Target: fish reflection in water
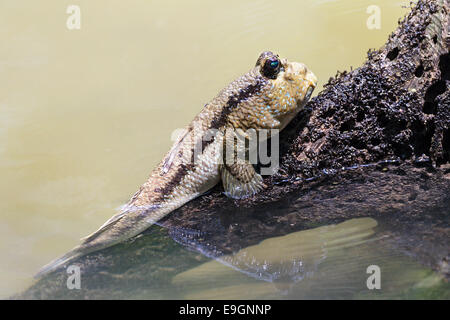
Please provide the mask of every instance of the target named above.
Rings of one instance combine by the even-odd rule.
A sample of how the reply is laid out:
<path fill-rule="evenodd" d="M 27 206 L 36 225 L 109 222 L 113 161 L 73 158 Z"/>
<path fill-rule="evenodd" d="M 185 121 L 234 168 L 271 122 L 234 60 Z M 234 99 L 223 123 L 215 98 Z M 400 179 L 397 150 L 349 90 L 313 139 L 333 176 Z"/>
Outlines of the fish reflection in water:
<path fill-rule="evenodd" d="M 342 223 L 324 226 L 312 229 L 290 233 L 284 236 L 275 237 L 266 239 L 255 245 L 244 248 L 233 254 L 220 255 L 221 250 L 207 242 L 207 235 L 186 230 L 171 230 L 171 234 L 175 240 L 189 247 L 215 259 L 177 275 L 173 280 L 173 285 L 191 287 L 200 284 L 204 278 L 214 279 L 214 287 L 221 286 L 220 295 L 230 293 L 233 297 L 238 292 L 242 293 L 256 288 L 262 294 L 269 294 L 274 291 L 287 291 L 295 283 L 314 274 L 319 264 L 326 260 L 328 256 L 337 250 L 355 246 L 373 240 L 377 222 L 371 218 L 359 218 L 346 221 Z M 217 289 L 212 292 L 205 291 L 206 296 L 214 297 L 214 292 L 218 293 Z M 249 285 L 254 279 L 266 281 Z M 241 272 L 241 276 L 236 275 L 236 271 Z M 239 284 L 248 283 L 243 287 Z M 274 284 L 267 286 L 267 282 Z"/>

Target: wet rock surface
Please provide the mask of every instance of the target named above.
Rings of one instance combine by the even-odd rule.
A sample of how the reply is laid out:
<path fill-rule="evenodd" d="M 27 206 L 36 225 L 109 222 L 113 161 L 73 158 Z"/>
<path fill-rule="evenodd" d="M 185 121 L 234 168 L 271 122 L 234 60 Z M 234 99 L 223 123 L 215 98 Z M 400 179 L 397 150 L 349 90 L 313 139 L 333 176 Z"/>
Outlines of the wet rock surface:
<path fill-rule="evenodd" d="M 83 298 L 172 298 L 164 289 L 174 276 L 192 266 L 209 260 L 203 255 L 215 257 L 225 254 L 231 254 L 266 239 L 358 217 L 372 217 L 387 227 L 384 243 L 394 251 L 405 253 L 448 279 L 450 183 L 450 106 L 449 5 L 447 1 L 419 1 L 380 50 L 369 52 L 366 63 L 354 71 L 338 73 L 318 96 L 312 99 L 305 109 L 280 135 L 281 151 L 280 169 L 277 174 L 264 178 L 268 187 L 255 197 L 242 200 L 231 200 L 223 196 L 221 186 L 177 210 L 162 221 L 163 228 L 155 226 L 131 241 L 91 254 L 76 261 L 81 267 L 84 275 L 83 290 L 67 290 L 65 269 L 54 273 L 40 280 L 16 298 L 46 299 Z M 197 252 L 190 252 L 171 240 L 168 235 Z"/>

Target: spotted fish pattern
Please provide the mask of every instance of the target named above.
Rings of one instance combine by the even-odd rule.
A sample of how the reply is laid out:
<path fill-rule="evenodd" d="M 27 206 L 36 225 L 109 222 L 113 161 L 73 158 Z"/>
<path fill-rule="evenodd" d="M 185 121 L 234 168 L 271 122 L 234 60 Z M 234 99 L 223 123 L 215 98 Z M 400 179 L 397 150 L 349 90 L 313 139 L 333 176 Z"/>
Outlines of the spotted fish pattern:
<path fill-rule="evenodd" d="M 221 181 L 226 195 L 233 198 L 243 198 L 251 196 L 263 188 L 263 180 L 248 161 L 238 160 L 231 164 L 218 161 L 222 156 L 223 141 L 247 130 L 275 129 L 282 130 L 303 107 L 309 98 L 317 83 L 317 78 L 304 64 L 281 59 L 276 54 L 265 50 L 258 58 L 254 68 L 228 85 L 211 100 L 182 132 L 172 147 L 159 164 L 151 173 L 148 179 L 119 213 L 110 218 L 94 233 L 82 239 L 81 244 L 62 256 L 42 268 L 37 277 L 52 271 L 78 257 L 116 244 L 137 235 L 174 210 L 205 192 Z M 210 135 L 212 131 L 220 134 Z"/>

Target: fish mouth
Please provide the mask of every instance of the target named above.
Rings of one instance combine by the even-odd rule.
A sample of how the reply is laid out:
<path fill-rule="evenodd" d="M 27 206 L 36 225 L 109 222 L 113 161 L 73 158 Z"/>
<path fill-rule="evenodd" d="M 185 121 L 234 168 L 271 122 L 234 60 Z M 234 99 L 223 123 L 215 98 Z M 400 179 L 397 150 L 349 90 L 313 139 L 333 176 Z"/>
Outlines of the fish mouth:
<path fill-rule="evenodd" d="M 305 95 L 305 99 L 307 102 L 310 98 L 317 84 L 317 78 L 312 72 L 308 72 L 307 77 L 306 77 L 309 83 L 309 85 L 307 91 Z"/>
<path fill-rule="evenodd" d="M 297 107 L 299 108 L 303 108 L 304 105 L 307 104 L 307 103 L 311 97 L 312 94 L 316 86 L 310 85 L 307 90 L 305 94 L 303 99 L 297 101 Z"/>
<path fill-rule="evenodd" d="M 310 98 L 315 88 L 315 86 L 310 85 L 307 90 L 306 94 L 305 95 L 305 101 L 308 101 Z"/>

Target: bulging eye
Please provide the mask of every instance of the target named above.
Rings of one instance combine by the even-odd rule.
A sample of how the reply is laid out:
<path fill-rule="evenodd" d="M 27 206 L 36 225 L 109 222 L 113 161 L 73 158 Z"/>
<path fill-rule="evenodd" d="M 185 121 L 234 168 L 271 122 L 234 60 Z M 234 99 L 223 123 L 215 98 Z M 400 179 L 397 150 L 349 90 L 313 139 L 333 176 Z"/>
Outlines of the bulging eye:
<path fill-rule="evenodd" d="M 278 58 L 274 57 L 273 57 L 266 60 L 262 68 L 262 74 L 266 77 L 272 79 L 276 79 L 277 76 L 280 70 L 280 62 Z"/>

